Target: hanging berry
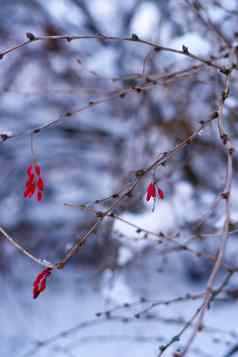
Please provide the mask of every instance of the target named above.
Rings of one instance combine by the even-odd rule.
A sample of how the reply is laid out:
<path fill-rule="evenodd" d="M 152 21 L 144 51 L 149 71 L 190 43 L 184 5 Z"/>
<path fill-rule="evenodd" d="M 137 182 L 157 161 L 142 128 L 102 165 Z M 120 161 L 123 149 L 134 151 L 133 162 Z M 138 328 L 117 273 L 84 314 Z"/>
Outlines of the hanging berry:
<path fill-rule="evenodd" d="M 29 165 L 27 169 L 27 173 L 28 179 L 25 186 L 24 197 L 26 198 L 30 198 L 32 197 L 34 193 L 36 193 L 35 197 L 38 202 L 41 202 L 43 198 L 44 182 L 43 178 L 41 176 L 41 168 L 39 164 L 34 164 L 36 165 Z"/>
<path fill-rule="evenodd" d="M 151 198 L 155 199 L 156 197 L 156 184 L 154 182 L 150 182 L 148 186 L 147 187 L 147 193 L 146 200 L 149 201 L 150 201 Z"/>
<path fill-rule="evenodd" d="M 39 294 L 45 290 L 46 286 L 46 281 L 48 277 L 52 274 L 52 268 L 45 268 L 44 270 L 39 273 L 33 283 L 33 299 L 36 299 L 39 295 Z"/>
<path fill-rule="evenodd" d="M 147 187 L 146 194 L 146 201 L 149 202 L 152 198 L 154 202 L 153 210 L 154 210 L 156 201 L 158 201 L 160 199 L 164 199 L 164 193 L 158 186 L 155 182 L 151 181 L 148 185 Z"/>

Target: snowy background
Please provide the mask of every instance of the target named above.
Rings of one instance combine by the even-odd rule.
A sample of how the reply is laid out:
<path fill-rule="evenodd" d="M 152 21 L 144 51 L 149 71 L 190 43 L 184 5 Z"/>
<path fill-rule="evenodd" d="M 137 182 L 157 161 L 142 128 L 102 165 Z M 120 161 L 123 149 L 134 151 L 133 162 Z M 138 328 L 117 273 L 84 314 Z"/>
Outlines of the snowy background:
<path fill-rule="evenodd" d="M 161 304 L 143 313 L 152 303 L 203 292 L 212 266 L 209 261 L 175 249 L 171 243 L 152 241 L 141 232 L 119 221 L 106 220 L 64 270 L 55 272 L 48 282 L 46 291 L 36 300 L 32 300 L 32 283 L 40 268 L 5 241 L 1 239 L 0 266 L 1 301 L 0 306 L 0 356 L 73 357 L 79 356 L 128 357 L 157 356 L 160 345 L 165 344 L 178 333 L 202 301 L 185 300 L 167 305 Z M 162 152 L 170 149 L 190 135 L 200 120 L 207 120 L 216 107 L 218 95 L 222 92 L 222 76 L 211 67 L 203 67 L 191 76 L 159 85 L 143 94 L 137 93 L 113 100 L 78 113 L 35 136 L 34 149 L 46 183 L 45 199 L 41 204 L 23 198 L 27 167 L 32 161 L 31 142 L 28 134 L 0 143 L 0 225 L 24 246 L 36 255 L 54 262 L 58 261 L 78 237 L 94 223 L 94 215 L 78 208 L 65 207 L 65 203 L 93 202 L 117 192 L 130 181 L 134 171 L 147 166 Z M 75 41 L 40 41 L 19 49 L 4 57 L 0 64 L 0 91 L 1 95 L 0 134 L 20 134 L 58 118 L 64 113 L 76 111 L 91 101 L 100 100 L 117 90 L 139 84 L 136 75 L 161 75 L 185 69 L 197 62 L 188 57 L 166 52 L 155 53 L 147 46 L 135 43 L 90 40 Z M 206 58 L 224 53 L 224 44 L 215 31 L 209 31 L 190 5 L 195 1 L 165 0 L 54 0 L 44 1 L 0 0 L 0 52 L 24 40 L 26 31 L 41 35 L 67 34 L 76 35 L 102 33 L 109 36 L 130 36 L 134 33 L 142 38 L 158 42 L 164 46 L 181 50 L 184 44 L 196 55 Z M 138 186 L 133 197 L 125 201 L 115 212 L 141 228 L 172 237 L 183 244 L 192 237 L 191 248 L 215 255 L 220 237 L 217 233 L 223 228 L 223 206 L 213 208 L 213 204 L 224 185 L 226 157 L 215 124 L 210 124 L 196 139 L 193 145 L 185 147 L 165 166 L 154 172 L 166 197 L 152 213 L 152 206 L 145 201 L 146 186 L 151 176 Z M 235 274 L 222 297 L 214 302 L 206 317 L 204 330 L 198 337 L 188 356 L 224 356 L 237 342 L 237 278 Z M 223 56 L 218 63 L 224 66 L 236 62 L 238 0 L 221 1 L 209 0 L 201 3 L 201 14 L 206 21 L 212 21 L 231 43 L 234 49 L 232 56 Z M 231 236 L 226 258 L 232 266 L 237 266 L 237 250 L 238 205 L 236 199 L 238 185 L 233 181 Z M 228 129 L 235 145 L 238 139 L 237 110 L 237 83 L 235 75 L 225 109 Z M 174 350 L 184 345 L 189 335 L 189 331 L 163 355 L 171 357 Z M 205 212 L 211 213 L 203 226 L 197 225 Z M 234 178 L 238 170 L 238 160 L 234 156 Z"/>

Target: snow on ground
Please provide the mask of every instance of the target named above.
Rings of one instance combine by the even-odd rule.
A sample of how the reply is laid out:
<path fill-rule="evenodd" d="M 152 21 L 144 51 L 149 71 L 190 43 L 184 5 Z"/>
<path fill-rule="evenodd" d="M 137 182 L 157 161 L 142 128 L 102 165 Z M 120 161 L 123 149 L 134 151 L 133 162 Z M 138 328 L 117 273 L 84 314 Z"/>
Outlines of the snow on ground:
<path fill-rule="evenodd" d="M 83 268 L 69 268 L 62 272 L 56 273 L 48 282 L 46 291 L 36 300 L 31 299 L 31 282 L 35 274 L 32 270 L 31 264 L 20 260 L 16 263 L 14 276 L 19 278 L 14 284 L 2 274 L 1 279 L 1 336 L 0 357 L 23 357 L 24 353 L 31 349 L 32 341 L 46 339 L 81 323 L 95 318 L 95 313 L 104 311 L 120 303 L 139 301 L 142 292 L 153 300 L 167 299 L 182 296 L 187 292 L 197 292 L 202 291 L 202 286 L 194 286 L 184 280 L 176 266 L 165 271 L 164 274 L 156 275 L 152 268 L 155 264 L 155 257 L 151 259 L 141 259 L 139 271 L 131 271 L 129 277 L 122 272 L 113 274 L 110 270 L 99 274 L 95 271 Z M 127 357 L 134 355 L 138 357 L 151 356 L 156 356 L 158 349 L 159 342 L 140 342 L 133 340 L 133 336 L 164 336 L 166 341 L 180 330 L 182 326 L 150 321 L 134 319 L 133 323 L 124 324 L 110 321 L 82 329 L 77 333 L 68 338 L 62 339 L 46 348 L 34 353 L 34 357 L 48 357 L 50 352 L 51 356 L 63 357 L 67 353 L 61 347 L 68 348 L 73 352 L 72 356 L 80 355 L 86 357 L 96 356 L 111 357 Z M 207 325 L 228 330 L 237 330 L 236 304 L 227 304 L 219 302 L 213 305 L 205 320 Z M 198 302 L 185 302 L 164 306 L 159 306 L 151 310 L 162 316 L 173 318 L 184 316 L 189 319 L 198 306 Z M 194 346 L 200 346 L 212 356 L 222 356 L 228 347 L 221 343 L 215 343 L 209 334 L 201 333 Z M 98 342 L 96 336 L 106 336 L 115 335 L 128 337 L 125 341 L 114 340 L 106 337 Z M 115 312 L 124 316 L 132 316 L 136 309 L 120 309 Z M 225 336 L 217 331 L 215 335 L 218 339 Z M 228 342 L 233 339 L 227 334 L 225 338 Z M 171 356 L 171 349 L 164 356 Z M 139 273 L 141 279 L 136 279 Z M 186 342 L 186 338 L 181 341 Z"/>

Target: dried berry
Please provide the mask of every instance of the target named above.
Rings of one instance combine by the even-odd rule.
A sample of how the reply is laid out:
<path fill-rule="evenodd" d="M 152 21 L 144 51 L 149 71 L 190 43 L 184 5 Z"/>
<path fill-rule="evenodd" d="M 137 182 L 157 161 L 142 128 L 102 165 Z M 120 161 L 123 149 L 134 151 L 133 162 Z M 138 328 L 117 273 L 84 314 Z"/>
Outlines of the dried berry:
<path fill-rule="evenodd" d="M 154 210 L 156 201 L 158 201 L 160 199 L 164 199 L 164 193 L 158 186 L 155 182 L 150 182 L 147 187 L 146 201 L 150 201 L 152 198 L 154 202 L 153 210 Z"/>
<path fill-rule="evenodd" d="M 31 198 L 36 191 L 36 198 L 38 202 L 41 202 L 43 198 L 44 182 L 43 178 L 40 176 L 41 172 L 41 168 L 39 164 L 35 164 L 37 165 L 29 165 L 27 169 L 28 180 L 27 181 L 25 185 L 24 197 L 27 198 Z"/>
<path fill-rule="evenodd" d="M 39 273 L 33 283 L 33 299 L 36 299 L 39 295 L 39 294 L 45 290 L 46 286 L 46 279 L 50 276 L 52 272 L 52 268 L 45 268 L 44 270 Z"/>

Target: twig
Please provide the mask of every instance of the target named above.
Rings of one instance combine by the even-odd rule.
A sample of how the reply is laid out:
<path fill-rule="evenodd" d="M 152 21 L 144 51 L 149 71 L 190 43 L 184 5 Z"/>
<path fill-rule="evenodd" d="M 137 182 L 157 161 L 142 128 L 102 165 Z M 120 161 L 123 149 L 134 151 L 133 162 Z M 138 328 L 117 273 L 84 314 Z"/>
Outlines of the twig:
<path fill-rule="evenodd" d="M 181 355 L 182 356 L 186 355 L 198 332 L 202 325 L 203 319 L 205 314 L 212 299 L 214 295 L 213 288 L 217 275 L 220 269 L 225 252 L 226 245 L 229 238 L 230 209 L 230 204 L 231 188 L 233 168 L 233 164 L 232 160 L 234 152 L 234 148 L 232 144 L 231 139 L 225 131 L 223 123 L 224 118 L 223 114 L 224 110 L 224 103 L 228 95 L 229 91 L 229 75 L 226 78 L 224 90 L 220 102 L 219 110 L 218 127 L 219 133 L 227 152 L 227 172 L 224 190 L 221 197 L 225 200 L 225 205 L 226 215 L 223 228 L 223 237 L 220 246 L 217 258 L 212 271 L 208 280 L 206 293 L 204 299 L 203 305 L 199 314 L 197 322 L 193 331 Z"/>

